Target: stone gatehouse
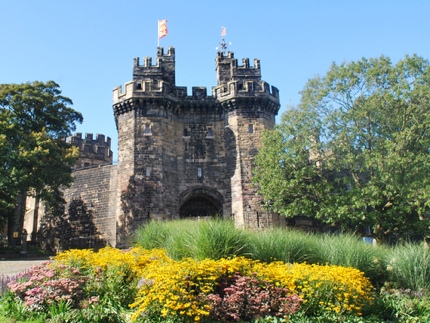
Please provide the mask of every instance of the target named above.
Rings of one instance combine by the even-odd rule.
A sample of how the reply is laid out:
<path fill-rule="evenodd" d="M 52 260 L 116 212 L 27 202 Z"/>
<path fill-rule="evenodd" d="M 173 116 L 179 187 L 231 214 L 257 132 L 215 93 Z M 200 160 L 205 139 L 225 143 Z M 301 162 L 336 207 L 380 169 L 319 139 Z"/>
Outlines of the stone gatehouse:
<path fill-rule="evenodd" d="M 67 228 L 62 238 L 71 241 L 79 238 L 107 242 L 115 247 L 125 244 L 135 228 L 149 220 L 166 220 L 193 217 L 220 216 L 233 219 L 237 227 L 262 228 L 278 224 L 279 218 L 271 214 L 251 182 L 254 158 L 260 146 L 263 130 L 273 128 L 280 105 L 278 89 L 261 80 L 260 60 L 255 59 L 252 66 L 247 58 L 239 64 L 233 53 L 218 52 L 215 62 L 217 82 L 209 96 L 205 87 L 193 87 L 189 96 L 186 87 L 175 85 L 175 49 L 171 47 L 166 52 L 159 46 L 154 64 L 151 58 L 145 57 L 142 65 L 138 57 L 134 59 L 132 78 L 124 87 L 118 87 L 113 90 L 113 112 L 118 134 L 118 164 L 113 166 L 109 139 L 100 134 L 95 138 L 89 133 L 84 139 L 80 133 L 68 139 L 71 143 L 80 147 L 81 157 L 74 172 L 74 185 L 65 191 L 67 203 L 64 222 Z"/>

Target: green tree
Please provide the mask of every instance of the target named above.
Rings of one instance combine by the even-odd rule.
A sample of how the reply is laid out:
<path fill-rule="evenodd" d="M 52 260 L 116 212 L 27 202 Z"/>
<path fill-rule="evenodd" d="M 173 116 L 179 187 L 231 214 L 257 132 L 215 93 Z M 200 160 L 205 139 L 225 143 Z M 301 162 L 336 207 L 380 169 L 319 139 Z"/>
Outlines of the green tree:
<path fill-rule="evenodd" d="M 52 81 L 44 82 L 37 82 L 18 84 L 0 84 L 0 162 L 2 166 L 0 170 L 0 219 L 4 222 L 8 219 L 8 230 L 9 242 L 13 231 L 21 232 L 22 229 L 26 194 L 33 194 L 46 202 L 48 208 L 58 208 L 63 202 L 60 190 L 62 186 L 69 185 L 72 181 L 71 168 L 77 156 L 78 151 L 65 142 L 64 138 L 72 133 L 76 128 L 76 122 L 82 122 L 83 118 L 81 114 L 70 107 L 73 103 L 69 98 L 62 96 L 58 84 Z"/>
<path fill-rule="evenodd" d="M 287 217 L 306 215 L 334 225 L 352 228 L 371 228 L 372 235 L 380 241 L 429 236 L 430 174 L 430 68 L 428 60 L 415 56 L 407 56 L 395 65 L 386 57 L 333 65 L 324 77 L 316 77 L 308 81 L 303 91 L 300 105 L 290 109 L 283 114 L 281 122 L 274 130 L 265 134 L 263 147 L 256 158 L 256 169 L 254 179 L 265 199 L 274 201 L 274 209 Z"/>

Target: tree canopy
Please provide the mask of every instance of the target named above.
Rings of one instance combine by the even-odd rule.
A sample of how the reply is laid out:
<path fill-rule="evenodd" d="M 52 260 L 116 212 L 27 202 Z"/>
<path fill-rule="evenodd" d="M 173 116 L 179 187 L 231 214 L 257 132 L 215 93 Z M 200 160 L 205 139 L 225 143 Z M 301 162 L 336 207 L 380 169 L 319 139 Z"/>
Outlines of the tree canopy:
<path fill-rule="evenodd" d="M 430 175 L 430 66 L 428 61 L 418 56 L 408 56 L 394 64 L 385 56 L 373 59 L 362 59 L 357 62 L 333 64 L 325 76 L 310 79 L 304 88 L 299 106 L 288 109 L 282 116 L 281 123 L 272 131 L 266 133 L 263 140 L 264 144 L 256 158 L 256 167 L 254 179 L 266 200 L 272 200 L 274 210 L 288 217 L 304 215 L 316 218 L 333 225 L 357 229 L 370 228 L 373 236 L 380 240 L 393 240 L 429 236 Z"/>
<path fill-rule="evenodd" d="M 53 206 L 61 201 L 60 187 L 72 183 L 71 168 L 77 156 L 78 151 L 63 140 L 76 129 L 76 122 L 82 122 L 83 118 L 81 114 L 70 107 L 73 101 L 62 95 L 58 84 L 52 81 L 44 82 L 37 82 L 18 84 L 0 84 L 0 164 L 0 209 L 1 213 L 0 221 L 8 218 L 9 222 L 18 215 L 14 211 L 19 196 L 28 192 L 32 192 Z"/>

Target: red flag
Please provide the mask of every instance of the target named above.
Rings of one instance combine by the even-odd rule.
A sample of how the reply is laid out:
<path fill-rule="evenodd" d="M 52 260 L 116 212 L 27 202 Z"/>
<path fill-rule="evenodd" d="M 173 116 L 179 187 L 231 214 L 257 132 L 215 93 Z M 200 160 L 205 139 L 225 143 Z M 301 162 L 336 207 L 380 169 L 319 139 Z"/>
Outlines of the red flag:
<path fill-rule="evenodd" d="M 226 27 L 222 26 L 222 28 L 221 37 L 225 37 L 226 35 Z"/>
<path fill-rule="evenodd" d="M 166 36 L 167 36 L 168 32 L 167 24 L 167 20 L 158 20 L 158 38 L 160 39 Z"/>

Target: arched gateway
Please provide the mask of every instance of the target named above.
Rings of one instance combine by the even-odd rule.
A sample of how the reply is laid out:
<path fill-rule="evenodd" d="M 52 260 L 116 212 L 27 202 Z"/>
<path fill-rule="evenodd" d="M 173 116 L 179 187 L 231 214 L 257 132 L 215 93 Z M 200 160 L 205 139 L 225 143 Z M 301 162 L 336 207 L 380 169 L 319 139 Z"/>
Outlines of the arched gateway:
<path fill-rule="evenodd" d="M 218 216 L 222 216 L 223 212 L 223 197 L 220 193 L 213 189 L 206 187 L 193 187 L 186 190 L 180 194 L 179 198 L 179 202 L 180 207 L 179 212 L 181 218 L 196 217 Z"/>

